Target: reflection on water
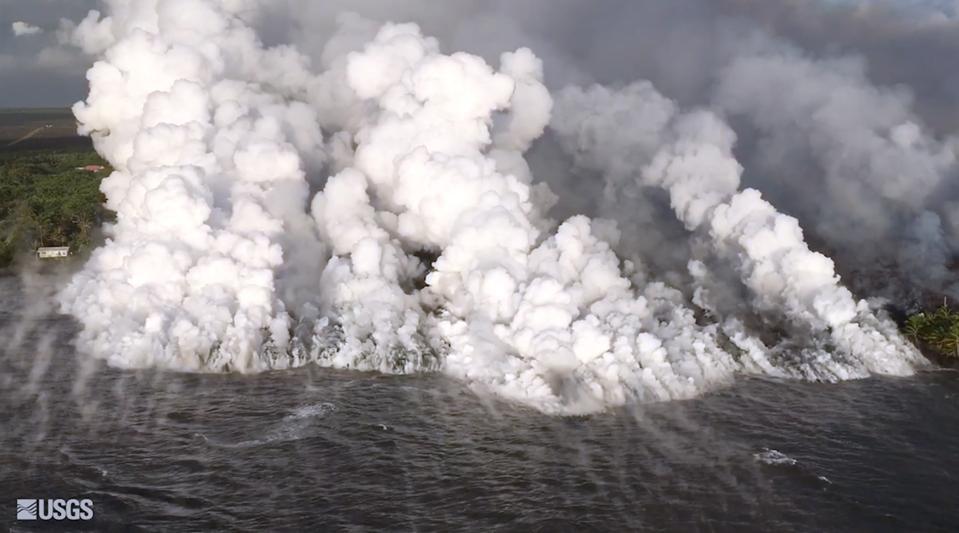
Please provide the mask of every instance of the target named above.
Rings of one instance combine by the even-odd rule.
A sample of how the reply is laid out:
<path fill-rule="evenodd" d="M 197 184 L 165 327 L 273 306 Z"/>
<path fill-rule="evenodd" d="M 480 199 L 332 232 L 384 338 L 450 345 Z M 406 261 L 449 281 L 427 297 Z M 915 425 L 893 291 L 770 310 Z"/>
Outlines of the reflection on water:
<path fill-rule="evenodd" d="M 27 530 L 25 522 L 12 522 L 14 497 L 87 497 L 94 500 L 97 529 L 131 524 L 147 529 L 278 530 L 320 525 L 328 529 L 415 530 L 779 530 L 956 530 L 959 526 L 954 494 L 959 467 L 959 375 L 938 371 L 907 379 L 876 379 L 832 385 L 752 380 L 694 401 L 648 405 L 586 418 L 556 418 L 480 396 L 441 376 L 391 377 L 308 368 L 253 376 L 169 374 L 110 370 L 73 353 L 69 343 L 76 326 L 26 296 L 12 277 L 0 280 L 0 338 L 10 339 L 0 360 L 0 486 L 11 499 L 9 510 L 0 510 L 0 527 Z"/>

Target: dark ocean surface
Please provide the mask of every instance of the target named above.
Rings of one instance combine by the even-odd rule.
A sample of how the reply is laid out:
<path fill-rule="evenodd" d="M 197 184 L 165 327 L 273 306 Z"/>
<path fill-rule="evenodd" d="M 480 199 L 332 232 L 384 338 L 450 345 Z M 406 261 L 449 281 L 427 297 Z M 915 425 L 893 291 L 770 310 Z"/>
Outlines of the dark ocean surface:
<path fill-rule="evenodd" d="M 43 277 L 24 283 L 13 277 L 0 278 L 0 493 L 0 530 L 304 531 L 958 531 L 959 520 L 959 374 L 953 371 L 926 372 L 910 378 L 877 378 L 833 385 L 742 378 L 736 385 L 690 401 L 653 404 L 587 417 L 553 417 L 480 395 L 441 375 L 397 377 L 309 368 L 256 375 L 196 375 L 110 369 L 75 352 L 71 343 L 77 327 L 70 319 L 53 314 Z M 87 522 L 32 522 L 15 520 L 16 498 L 90 498 L 94 504 L 94 520 Z"/>

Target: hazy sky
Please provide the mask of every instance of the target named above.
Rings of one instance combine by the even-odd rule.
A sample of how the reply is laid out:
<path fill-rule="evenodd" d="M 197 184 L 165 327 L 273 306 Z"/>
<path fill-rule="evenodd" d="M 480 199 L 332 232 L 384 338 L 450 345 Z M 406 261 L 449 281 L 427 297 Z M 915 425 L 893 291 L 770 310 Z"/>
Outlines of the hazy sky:
<path fill-rule="evenodd" d="M 88 68 L 90 59 L 68 48 L 57 45 L 56 31 L 61 18 L 77 20 L 99 3 L 95 0 L 0 0 L 0 107 L 51 106 L 67 105 L 83 97 L 85 92 L 84 72 Z M 41 31 L 17 36 L 12 25 L 19 21 L 35 26 Z"/>
<path fill-rule="evenodd" d="M 518 15 L 505 18 L 516 26 L 508 46 L 529 33 L 529 45 L 547 60 L 547 74 L 566 82 L 572 70 L 588 71 L 603 82 L 627 81 L 610 79 L 620 72 L 627 78 L 642 75 L 657 81 L 655 72 L 646 72 L 647 63 L 620 53 L 601 57 L 588 52 L 593 39 L 612 41 L 635 57 L 641 52 L 655 58 L 666 85 L 681 100 L 684 92 L 695 92 L 684 80 L 699 78 L 711 46 L 701 46 L 707 38 L 687 30 L 706 28 L 718 17 L 730 17 L 789 39 L 814 54 L 853 53 L 866 58 L 871 76 L 883 84 L 904 84 L 916 93 L 921 113 L 932 122 L 954 123 L 957 115 L 953 104 L 959 96 L 959 81 L 952 66 L 959 50 L 958 0 L 517 0 L 510 2 L 463 0 L 441 2 L 429 0 L 369 0 L 310 2 L 303 0 L 273 0 L 266 3 L 274 14 L 263 22 L 267 41 L 286 39 L 285 34 L 305 48 L 317 48 L 331 26 L 331 13 L 340 6 L 383 18 L 407 18 L 423 22 L 427 30 L 454 42 L 445 44 L 485 50 L 500 45 L 500 22 L 483 25 L 484 11 L 515 11 Z M 91 9 L 102 8 L 97 0 L 0 0 L 0 107 L 65 106 L 86 96 L 84 73 L 93 59 L 58 41 L 60 19 L 79 20 Z M 546 48 L 553 48 L 569 58 L 578 57 L 582 64 L 551 65 Z M 312 31 L 290 31 L 306 14 Z M 529 14 L 547 5 L 541 16 Z M 686 31 L 669 32 L 679 23 Z M 434 13 L 439 5 L 444 13 Z"/>

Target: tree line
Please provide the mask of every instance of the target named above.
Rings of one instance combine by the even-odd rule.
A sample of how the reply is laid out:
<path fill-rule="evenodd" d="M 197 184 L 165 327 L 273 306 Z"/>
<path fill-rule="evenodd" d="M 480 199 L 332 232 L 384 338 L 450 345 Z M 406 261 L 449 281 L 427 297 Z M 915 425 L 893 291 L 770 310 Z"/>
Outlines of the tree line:
<path fill-rule="evenodd" d="M 94 233 L 101 223 L 112 216 L 103 206 L 105 199 L 99 188 L 101 180 L 111 171 L 109 167 L 93 150 L 71 151 L 44 150 L 40 151 L 0 151 L 0 267 L 8 266 L 22 254 L 31 254 L 40 246 L 70 246 L 72 252 L 83 252 L 91 246 Z M 77 169 L 89 165 L 102 165 L 105 169 L 97 173 Z"/>

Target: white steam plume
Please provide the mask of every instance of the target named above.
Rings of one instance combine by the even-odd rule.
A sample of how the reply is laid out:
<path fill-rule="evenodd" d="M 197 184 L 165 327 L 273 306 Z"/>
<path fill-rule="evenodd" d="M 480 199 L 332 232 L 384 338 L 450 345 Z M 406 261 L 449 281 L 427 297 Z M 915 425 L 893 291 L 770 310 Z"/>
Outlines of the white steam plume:
<path fill-rule="evenodd" d="M 521 154 L 544 129 L 552 102 L 541 82 L 541 65 L 528 49 L 502 55 L 501 72 L 495 72 L 478 57 L 460 53 L 446 56 L 413 25 L 386 25 L 364 52 L 349 56 L 348 80 L 358 97 L 376 102 L 377 109 L 358 133 L 354 166 L 333 177 L 312 205 L 322 233 L 333 242 L 335 254 L 325 274 L 334 319 L 348 340 L 319 360 L 337 366 L 388 369 L 398 349 L 405 354 L 402 370 L 413 370 L 423 363 L 417 331 L 442 358 L 443 370 L 480 388 L 554 412 L 588 411 L 637 400 L 688 397 L 730 378 L 733 364 L 717 346 L 711 330 L 698 328 L 676 293 L 658 285 L 647 288 L 647 297 L 636 296 L 619 270 L 619 261 L 584 216 L 568 220 L 552 237 L 543 233 L 544 222 L 533 196 Z M 429 273 L 408 255 L 411 250 L 436 258 Z M 408 292 L 424 274 L 425 289 L 418 294 Z M 495 136 L 491 131 L 496 113 L 505 113 Z M 315 342 L 321 344 L 326 324 L 320 324 Z"/>
<path fill-rule="evenodd" d="M 306 218 L 307 185 L 298 152 L 322 152 L 320 130 L 309 106 L 286 100 L 254 81 L 283 55 L 290 63 L 298 59 L 292 52 L 265 50 L 250 30 L 223 3 L 197 0 L 170 0 L 159 2 L 115 2 L 117 16 L 90 27 L 111 26 L 114 40 L 88 74 L 91 95 L 74 109 L 83 133 L 92 134 L 97 149 L 116 169 L 102 184 L 109 208 L 117 212 L 117 222 L 108 228 L 109 238 L 61 295 L 63 308 L 83 322 L 80 345 L 122 367 L 155 365 L 189 370 L 210 369 L 256 370 L 285 363 L 270 354 L 287 350 L 290 325 L 287 307 L 279 297 L 278 270 L 296 266 L 281 245 L 294 240 L 300 250 L 319 247 Z"/>
<path fill-rule="evenodd" d="M 632 402 L 688 398 L 731 381 L 738 371 L 831 380 L 880 373 L 908 373 L 922 359 L 881 320 L 840 286 L 828 258 L 808 251 L 795 220 L 778 213 L 754 191 L 738 192 L 740 167 L 731 154 L 734 135 L 718 117 L 704 111 L 682 115 L 650 86 L 619 93 L 569 90 L 561 99 L 557 124 L 583 165 L 603 171 L 639 195 L 651 187 L 667 191 L 678 218 L 695 236 L 690 246 L 678 231 L 658 231 L 655 246 L 680 246 L 676 258 L 691 259 L 689 279 L 700 314 L 681 291 L 653 279 L 643 264 L 620 260 L 613 251 L 621 234 L 612 224 L 575 216 L 557 225 L 546 216 L 554 196 L 545 185 L 536 184 L 523 155 L 549 124 L 554 102 L 543 84 L 543 65 L 529 49 L 502 54 L 497 71 L 479 57 L 464 53 L 445 54 L 413 24 L 387 24 L 377 31 L 368 21 L 347 15 L 322 56 L 320 74 L 292 46 L 264 47 L 248 24 L 251 2 L 204 0 L 114 0 L 105 18 L 94 13 L 75 29 L 73 40 L 104 55 L 89 72 L 90 96 L 74 112 L 115 170 L 102 187 L 117 218 L 107 242 L 61 294 L 62 307 L 81 321 L 80 347 L 119 366 L 155 366 L 194 371 L 253 371 L 316 362 L 326 366 L 405 373 L 438 369 L 473 386 L 554 414 L 591 412 Z M 768 348 L 748 322 L 755 317 L 785 329 L 790 338 L 809 337 L 794 356 L 780 343 Z M 749 297 L 746 302 L 725 288 L 731 278 Z M 585 139 L 577 124 L 593 124 Z"/>
<path fill-rule="evenodd" d="M 951 227 L 942 228 L 942 217 L 955 210 L 954 204 L 944 204 L 942 198 L 950 198 L 950 183 L 957 174 L 957 141 L 953 138 L 938 140 L 926 131 L 912 111 L 911 96 L 903 90 L 877 87 L 867 80 L 864 63 L 854 58 L 813 60 L 788 45 L 760 40 L 760 45 L 737 56 L 720 74 L 715 100 L 728 113 L 748 119 L 762 135 L 756 160 L 759 173 L 784 173 L 783 187 L 800 217 L 814 224 L 813 229 L 847 263 L 870 266 L 893 259 L 901 263 L 896 270 L 910 272 L 910 278 L 939 291 L 947 277 L 946 262 L 955 250 L 956 234 Z M 814 171 L 799 175 L 787 174 L 789 168 L 810 169 L 802 158 L 812 157 Z"/>
<path fill-rule="evenodd" d="M 751 308 L 768 321 L 771 317 L 819 344 L 829 343 L 832 347 L 807 350 L 799 363 L 799 375 L 820 379 L 850 378 L 873 372 L 899 374 L 908 373 L 923 360 L 916 350 L 901 338 L 890 320 L 877 318 L 865 302 L 855 300 L 850 292 L 840 285 L 831 260 L 808 249 L 797 220 L 777 212 L 755 189 L 739 190 L 741 167 L 731 153 L 736 135 L 716 114 L 704 110 L 678 115 L 675 104 L 659 95 L 648 82 L 639 82 L 617 93 L 597 86 L 586 90 L 571 87 L 562 93 L 553 127 L 580 165 L 607 172 L 614 181 L 630 175 L 636 181 L 668 191 L 672 207 L 687 229 L 706 238 L 716 257 L 733 267 L 749 294 Z M 696 298 L 704 306 L 718 312 L 730 306 L 712 300 L 701 286 Z M 694 278 L 702 278 L 703 262 L 694 260 L 689 266 Z M 788 360 L 782 364 L 796 368 Z"/>

